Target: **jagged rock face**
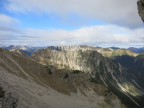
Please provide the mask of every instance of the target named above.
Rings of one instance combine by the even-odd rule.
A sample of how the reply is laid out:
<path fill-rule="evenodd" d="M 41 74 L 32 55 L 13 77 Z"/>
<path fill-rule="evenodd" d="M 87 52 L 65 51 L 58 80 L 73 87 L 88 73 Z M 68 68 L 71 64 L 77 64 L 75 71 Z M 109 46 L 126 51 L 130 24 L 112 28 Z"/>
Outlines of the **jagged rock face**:
<path fill-rule="evenodd" d="M 42 60 L 38 60 L 44 63 L 52 61 L 51 63 L 57 62 L 55 63 L 62 66 L 65 66 L 70 65 L 68 66 L 72 69 L 83 70 L 81 71 L 85 70 L 86 71 L 85 69 L 79 69 L 82 67 L 79 65 L 83 65 L 83 63 L 79 63 L 83 61 L 80 59 L 87 59 L 85 60 L 86 62 L 88 58 L 85 57 L 89 57 L 92 55 L 90 55 L 92 51 L 97 54 L 95 54 L 96 57 L 96 55 L 101 56 L 97 58 L 95 59 L 99 61 L 98 58 L 102 58 L 101 55 L 99 55 L 102 54 L 102 56 L 111 58 L 113 57 L 127 55 L 134 57 L 138 55 L 138 54 L 135 53 L 128 50 L 123 49 L 119 49 L 115 50 L 108 48 L 101 48 L 85 46 L 58 46 L 56 47 L 53 46 L 49 47 L 47 48 L 49 49 L 40 51 L 39 52 L 33 55 L 37 55 L 40 52 L 41 52 L 40 56 L 42 57 L 38 58 Z M 43 57 L 45 58 L 43 61 Z M 34 58 L 37 59 L 37 58 L 38 57 Z M 101 53 L 99 54 L 97 53 Z M 93 57 L 95 56 L 91 56 Z M 90 58 L 92 59 L 94 58 Z M 86 65 L 88 65 L 87 63 Z M 77 61 L 78 60 L 80 61 Z M 76 67 L 77 66 L 79 67 Z"/>
<path fill-rule="evenodd" d="M 114 65 L 112 63 L 110 67 L 109 63 L 112 62 L 106 58 L 102 57 L 101 53 L 100 55 L 96 50 L 93 50 L 90 46 L 90 48 L 72 47 L 58 47 L 54 49 L 48 48 L 47 50 L 43 50 L 39 52 L 32 56 L 36 59 L 41 63 L 44 64 L 50 64 L 55 65 L 59 68 L 68 68 L 74 70 L 79 70 L 88 73 L 92 74 L 93 73 L 97 73 L 97 69 L 103 61 L 104 63 L 105 61 L 105 67 L 112 71 L 114 70 L 111 67 L 116 66 Z M 117 73 L 121 73 L 120 71 Z M 120 67 L 118 66 L 117 66 L 118 68 Z M 120 70 L 119 68 L 118 70 Z"/>
<path fill-rule="evenodd" d="M 138 6 L 138 11 L 139 15 L 144 22 L 144 0 L 138 0 L 137 4 Z"/>
<path fill-rule="evenodd" d="M 33 56 L 34 59 L 43 64 L 48 65 L 46 64 L 51 64 L 61 69 L 65 69 L 65 68 L 69 69 L 82 71 L 86 73 L 89 73 L 90 76 L 96 80 L 96 82 L 102 83 L 106 86 L 109 87 L 114 90 L 123 94 L 137 105 L 138 108 L 140 106 L 138 102 L 132 97 L 141 97 L 143 94 L 143 90 L 136 87 L 139 85 L 137 85 L 132 83 L 130 79 L 128 78 L 127 77 L 127 73 L 123 67 L 119 64 L 109 59 L 104 57 L 93 48 L 83 47 L 52 47 L 44 50 L 42 50 L 34 55 Z"/>

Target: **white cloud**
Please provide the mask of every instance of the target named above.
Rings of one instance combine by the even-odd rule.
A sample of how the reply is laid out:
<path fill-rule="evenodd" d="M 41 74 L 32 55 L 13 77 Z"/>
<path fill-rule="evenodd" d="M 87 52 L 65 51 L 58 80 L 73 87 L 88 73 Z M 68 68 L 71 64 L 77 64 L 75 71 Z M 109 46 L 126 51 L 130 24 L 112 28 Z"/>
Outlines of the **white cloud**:
<path fill-rule="evenodd" d="M 63 30 L 54 30 L 56 29 L 48 30 L 30 29 L 23 31 L 23 36 L 19 37 L 17 43 L 18 44 L 23 45 L 38 46 L 57 45 L 79 45 L 84 44 L 88 45 L 101 46 L 116 46 L 125 47 L 139 45 L 143 46 L 144 40 L 143 36 L 144 32 L 144 29 L 139 28 L 139 29 L 132 30 L 125 27 L 121 27 L 114 25 L 109 25 L 105 26 L 97 26 L 83 27 L 79 29 L 71 31 Z"/>
<path fill-rule="evenodd" d="M 0 14 L 0 22 L 1 26 L 8 26 L 15 25 L 19 23 L 20 23 L 20 21 L 16 19 L 11 17 L 4 14 Z"/>
<path fill-rule="evenodd" d="M 11 45 L 9 44 L 20 45 L 38 46 L 57 45 L 73 45 L 77 44 L 78 45 L 83 44 L 99 46 L 126 46 L 136 46 L 134 45 L 144 46 L 144 38 L 143 33 L 144 35 L 144 28 L 130 29 L 129 28 L 115 25 L 104 25 L 90 26 L 82 27 L 78 29 L 74 30 L 54 29 L 42 30 L 44 29 L 19 29 L 12 25 L 18 25 L 19 21 L 16 19 L 9 16 L 3 15 L 5 14 L 0 14 L 0 24 L 1 22 L 0 29 L 0 45 Z"/>
<path fill-rule="evenodd" d="M 13 40 L 17 40 L 19 37 L 20 35 L 21 37 L 21 30 L 17 29 L 19 27 L 20 21 L 19 20 L 12 17 L 8 16 L 4 14 L 0 14 L 0 45 L 4 45 L 9 44 L 9 42 Z"/>
<path fill-rule="evenodd" d="M 9 2 L 9 3 L 6 8 L 10 11 L 15 12 L 29 13 L 33 12 L 38 13 L 42 13 L 55 14 L 59 15 L 63 17 L 66 17 L 72 14 L 78 15 L 84 17 L 82 18 L 87 18 L 97 20 L 102 20 L 106 22 L 122 25 L 133 26 L 138 26 L 142 23 L 137 11 L 137 0 L 8 0 Z"/>

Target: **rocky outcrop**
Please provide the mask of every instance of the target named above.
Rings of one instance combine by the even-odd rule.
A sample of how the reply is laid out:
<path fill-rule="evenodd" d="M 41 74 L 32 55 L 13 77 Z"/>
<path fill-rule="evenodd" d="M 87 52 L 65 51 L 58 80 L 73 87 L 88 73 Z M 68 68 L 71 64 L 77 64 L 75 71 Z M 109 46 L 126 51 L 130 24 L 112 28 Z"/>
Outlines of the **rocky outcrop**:
<path fill-rule="evenodd" d="M 8 92 L 9 93 L 6 93 L 2 101 L 2 108 L 17 108 L 18 97 L 14 96 L 12 93 Z"/>
<path fill-rule="evenodd" d="M 139 15 L 144 22 L 144 0 L 138 0 L 137 4 L 138 6 L 138 11 Z"/>
<path fill-rule="evenodd" d="M 0 87 L 0 108 L 17 108 L 18 97 L 12 93 L 7 91 L 4 91 L 2 87 Z"/>

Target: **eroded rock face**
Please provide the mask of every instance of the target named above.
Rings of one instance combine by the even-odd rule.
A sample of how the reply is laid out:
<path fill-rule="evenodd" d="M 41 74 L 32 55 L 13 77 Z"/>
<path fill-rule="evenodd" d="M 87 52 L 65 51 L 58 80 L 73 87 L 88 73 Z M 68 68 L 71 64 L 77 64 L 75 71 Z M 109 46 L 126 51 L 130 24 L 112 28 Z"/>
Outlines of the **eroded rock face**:
<path fill-rule="evenodd" d="M 138 6 L 138 11 L 139 15 L 144 22 L 144 0 L 138 0 L 137 4 Z"/>

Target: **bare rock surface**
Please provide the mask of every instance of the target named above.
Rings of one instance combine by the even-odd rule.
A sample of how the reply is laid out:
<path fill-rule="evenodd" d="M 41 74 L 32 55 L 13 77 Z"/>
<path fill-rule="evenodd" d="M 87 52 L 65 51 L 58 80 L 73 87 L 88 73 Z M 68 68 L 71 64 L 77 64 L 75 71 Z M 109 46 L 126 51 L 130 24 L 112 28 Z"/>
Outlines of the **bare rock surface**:
<path fill-rule="evenodd" d="M 144 0 L 138 0 L 137 4 L 138 6 L 138 11 L 139 15 L 144 22 Z"/>

